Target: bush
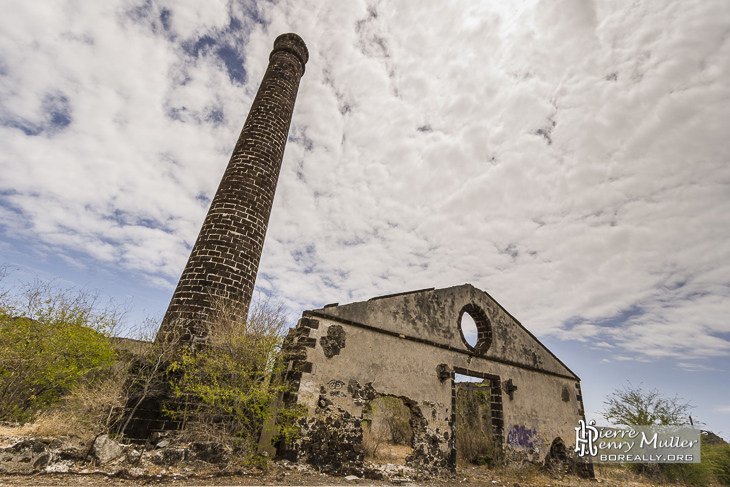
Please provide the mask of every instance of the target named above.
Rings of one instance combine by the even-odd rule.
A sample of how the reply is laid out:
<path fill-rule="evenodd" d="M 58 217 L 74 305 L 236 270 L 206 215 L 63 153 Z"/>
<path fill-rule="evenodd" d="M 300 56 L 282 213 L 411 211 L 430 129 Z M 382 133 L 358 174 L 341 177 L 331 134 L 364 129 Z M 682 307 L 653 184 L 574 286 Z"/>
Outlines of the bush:
<path fill-rule="evenodd" d="M 709 466 L 711 474 L 717 481 L 723 485 L 730 485 L 730 444 L 725 443 L 713 445 L 708 444 L 703 446 L 702 455 L 702 463 L 706 462 Z"/>
<path fill-rule="evenodd" d="M 42 436 L 75 436 L 83 438 L 92 438 L 98 435 L 108 433 L 124 412 L 126 393 L 126 375 L 118 375 L 114 374 L 92 382 L 83 381 L 78 384 L 60 401 L 59 405 L 40 413 L 36 420 L 37 424 L 35 434 Z"/>
<path fill-rule="evenodd" d="M 284 408 L 278 399 L 289 387 L 278 379 L 281 365 L 277 360 L 287 326 L 282 309 L 264 300 L 254 301 L 249 320 L 239 320 L 241 310 L 217 303 L 220 311 L 207 333 L 207 342 L 196 351 L 183 347 L 182 335 L 173 325 L 167 335 L 154 337 L 149 319 L 138 334 L 143 341 L 111 337 L 124 314 L 121 306 L 98 307 L 98 293 L 36 281 L 16 291 L 0 290 L 0 420 L 25 422 L 38 419 L 37 434 L 91 436 L 106 433 L 122 436 L 145 403 L 176 397 L 182 406 L 169 411 L 186 422 L 186 436 L 227 443 L 251 454 L 265 424 L 276 424 L 281 437 L 292 440 L 299 430 L 294 423 L 302 414 L 299 408 Z M 0 266 L 0 280 L 5 276 L 7 267 Z"/>
<path fill-rule="evenodd" d="M 704 434 L 701 443 L 701 463 L 685 464 L 632 464 L 633 469 L 653 480 L 663 482 L 671 482 L 697 486 L 708 486 L 717 483 L 724 485 L 730 485 L 730 447 L 727 443 L 719 444 L 712 444 L 705 441 Z"/>
<path fill-rule="evenodd" d="M 39 413 L 56 404 L 80 382 L 94 383 L 109 374 L 116 360 L 116 354 L 109 336 L 118 323 L 122 313 L 115 306 L 101 309 L 97 306 L 98 294 L 71 288 L 62 288 L 50 283 L 37 281 L 23 286 L 18 293 L 2 292 L 0 306 L 0 421 L 31 421 Z"/>
<path fill-rule="evenodd" d="M 177 410 L 169 412 L 184 421 L 187 436 L 207 436 L 228 444 L 245 456 L 253 454 L 264 424 L 272 423 L 275 415 L 280 435 L 290 441 L 298 432 L 295 422 L 301 415 L 298 409 L 285 409 L 277 406 L 277 399 L 291 387 L 279 381 L 281 363 L 277 361 L 287 326 L 286 319 L 281 306 L 274 306 L 267 300 L 254 300 L 248 320 L 239 320 L 240 311 L 224 304 L 222 300 L 216 302 L 218 313 L 207 331 L 205 346 L 197 349 L 185 348 L 168 369 L 174 395 L 181 404 Z"/>

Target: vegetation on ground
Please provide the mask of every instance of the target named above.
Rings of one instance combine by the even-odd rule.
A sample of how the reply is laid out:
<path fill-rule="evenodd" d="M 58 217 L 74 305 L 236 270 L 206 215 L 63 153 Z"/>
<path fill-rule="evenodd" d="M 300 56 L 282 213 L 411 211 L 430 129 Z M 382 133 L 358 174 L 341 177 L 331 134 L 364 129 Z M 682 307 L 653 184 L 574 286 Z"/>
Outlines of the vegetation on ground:
<path fill-rule="evenodd" d="M 689 414 L 693 406 L 677 397 L 667 397 L 656 389 L 648 391 L 629 383 L 622 388 L 613 391 L 604 402 L 605 409 L 602 414 L 607 420 L 616 425 L 636 426 L 657 425 L 690 425 L 694 423 Z M 676 482 L 684 484 L 701 486 L 715 484 L 730 485 L 730 444 L 723 442 L 707 442 L 706 435 L 701 434 L 701 463 L 632 463 L 625 465 L 628 469 L 639 474 L 653 482 L 662 483 Z M 622 466 L 607 466 L 602 469 L 622 468 Z"/>
<path fill-rule="evenodd" d="M 263 428 L 277 423 L 277 436 L 290 441 L 298 434 L 297 421 L 303 414 L 301 409 L 283 407 L 281 396 L 288 390 L 281 378 L 284 364 L 278 361 L 287 324 L 282 308 L 266 300 L 254 301 L 248 320 L 239 319 L 240 311 L 219 304 L 219 312 L 208 329 L 205 344 L 195 350 L 183 347 L 175 333 L 154 341 L 157 323 L 153 320 L 139 326 L 135 341 L 116 338 L 126 307 L 100 303 L 99 293 L 38 281 L 0 290 L 0 422 L 36 422 L 35 435 L 70 435 L 92 437 L 107 433 L 121 439 L 137 408 L 146 399 L 170 390 L 179 404 L 168 412 L 184 422 L 187 440 L 223 442 L 249 460 L 255 458 L 256 444 Z M 700 464 L 653 464 L 597 465 L 597 474 L 605 479 L 644 479 L 649 483 L 679 483 L 689 485 L 730 485 L 730 444 L 703 435 Z M 648 391 L 630 385 L 612 392 L 605 401 L 604 418 L 617 425 L 689 424 L 692 406 L 676 397 L 667 397 L 655 390 Z M 497 456 L 490 431 L 488 390 L 477 390 L 457 396 L 457 449 L 467 464 L 491 464 Z M 365 454 L 375 458 L 386 443 L 409 450 L 413 433 L 411 409 L 399 398 L 381 395 L 367 406 L 363 423 Z M 0 281 L 6 275 L 7 267 L 0 266 Z"/>
<path fill-rule="evenodd" d="M 116 351 L 110 339 L 123 314 L 123 309 L 113 306 L 99 307 L 99 294 L 87 291 L 63 288 L 53 283 L 37 281 L 21 286 L 17 292 L 3 291 L 0 296 L 0 421 L 25 422 L 35 419 L 39 414 L 60 403 L 63 397 L 72 393 L 76 388 L 93 387 L 103 383 L 115 373 Z"/>
<path fill-rule="evenodd" d="M 412 412 L 400 397 L 379 395 L 365 405 L 363 419 L 363 453 L 366 460 L 378 462 L 405 461 L 406 456 L 411 453 L 411 445 L 413 437 L 413 428 L 411 422 Z"/>
<path fill-rule="evenodd" d="M 71 435 L 89 438 L 105 433 L 122 440 L 137 410 L 146 399 L 165 393 L 184 406 L 170 409 L 169 413 L 184 421 L 186 440 L 223 443 L 251 458 L 256 451 L 256 443 L 265 424 L 276 424 L 279 436 L 292 439 L 299 430 L 293 425 L 301 415 L 301 409 L 283 407 L 279 399 L 288 387 L 279 377 L 282 365 L 278 360 L 284 335 L 288 328 L 282 308 L 265 299 L 254 300 L 248 320 L 239 318 L 239 311 L 220 306 L 203 346 L 195 350 L 186 348 L 176 333 L 155 340 L 156 322 L 150 320 L 137 328 L 135 339 L 114 338 L 124 316 L 124 306 L 100 305 L 99 293 L 36 280 L 32 283 L 0 290 L 0 422 L 36 422 L 34 433 L 44 435 Z M 7 267 L 0 267 L 0 280 L 7 275 Z"/>
<path fill-rule="evenodd" d="M 218 441 L 223 440 L 244 456 L 250 457 L 256 452 L 258 440 L 265 425 L 276 425 L 278 439 L 292 440 L 299 432 L 295 422 L 303 415 L 301 408 L 283 407 L 280 399 L 291 387 L 281 379 L 287 365 L 278 360 L 284 336 L 288 329 L 287 320 L 281 305 L 274 305 L 267 298 L 253 301 L 248 320 L 239 321 L 240 311 L 221 301 L 213 301 L 217 313 L 206 331 L 207 339 L 204 346 L 196 350 L 185 346 L 168 369 L 173 392 L 181 406 L 169 413 L 185 422 L 186 434 Z"/>

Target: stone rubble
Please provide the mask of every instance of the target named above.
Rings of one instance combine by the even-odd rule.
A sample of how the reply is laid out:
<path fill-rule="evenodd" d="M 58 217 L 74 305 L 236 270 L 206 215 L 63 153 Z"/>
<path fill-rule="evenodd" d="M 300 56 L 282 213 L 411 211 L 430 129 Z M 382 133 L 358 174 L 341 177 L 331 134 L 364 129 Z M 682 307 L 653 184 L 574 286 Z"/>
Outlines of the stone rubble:
<path fill-rule="evenodd" d="M 180 444 L 167 437 L 157 437 L 148 451 L 137 445 L 119 443 L 104 434 L 87 443 L 76 437 L 4 437 L 13 444 L 0 448 L 0 474 L 17 474 L 26 475 L 42 473 L 87 474 L 105 474 L 111 476 L 131 478 L 162 477 L 180 478 L 231 470 L 228 460 L 232 457 L 231 449 L 215 443 L 199 442 Z M 364 479 L 388 481 L 394 485 L 400 485 L 431 478 L 427 472 L 404 466 L 365 462 L 362 469 L 347 476 L 344 480 L 354 482 Z M 274 462 L 280 469 L 313 475 L 325 475 L 311 464 L 289 462 L 283 460 Z"/>
<path fill-rule="evenodd" d="M 53 438 L 33 437 L 5 438 L 16 441 L 9 446 L 0 447 L 0 474 L 65 473 L 106 473 L 112 475 L 136 477 L 150 475 L 192 475 L 193 469 L 223 467 L 231 456 L 231 449 L 215 443 L 194 442 L 182 445 L 170 446 L 170 439 L 164 439 L 145 452 L 139 445 L 121 444 L 105 435 L 100 435 L 92 442 L 86 443 L 80 438 L 66 436 Z"/>

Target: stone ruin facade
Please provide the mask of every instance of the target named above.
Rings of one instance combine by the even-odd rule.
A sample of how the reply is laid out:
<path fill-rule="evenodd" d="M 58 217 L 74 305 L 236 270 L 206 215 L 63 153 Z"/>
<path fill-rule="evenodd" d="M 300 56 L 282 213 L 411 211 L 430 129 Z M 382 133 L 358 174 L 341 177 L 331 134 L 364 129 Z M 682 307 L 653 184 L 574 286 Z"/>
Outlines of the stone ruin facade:
<path fill-rule="evenodd" d="M 328 305 L 321 309 L 306 311 L 286 339 L 287 378 L 295 388 L 284 400 L 290 404 L 304 405 L 308 413 L 302 424 L 302 436 L 292 444 L 278 444 L 276 454 L 295 461 L 305 462 L 337 470 L 356 470 L 363 465 L 363 440 L 369 403 L 379 397 L 397 397 L 410 410 L 411 450 L 405 465 L 427 470 L 454 470 L 457 456 L 456 420 L 458 377 L 465 376 L 486 385 L 488 419 L 497 449 L 507 457 L 543 463 L 562 458 L 574 448 L 576 427 L 584 412 L 579 378 L 487 293 L 466 284 L 444 289 L 429 289 L 381 297 L 345 305 Z M 466 313 L 473 318 L 479 331 L 475 346 L 468 344 L 460 322 Z"/>

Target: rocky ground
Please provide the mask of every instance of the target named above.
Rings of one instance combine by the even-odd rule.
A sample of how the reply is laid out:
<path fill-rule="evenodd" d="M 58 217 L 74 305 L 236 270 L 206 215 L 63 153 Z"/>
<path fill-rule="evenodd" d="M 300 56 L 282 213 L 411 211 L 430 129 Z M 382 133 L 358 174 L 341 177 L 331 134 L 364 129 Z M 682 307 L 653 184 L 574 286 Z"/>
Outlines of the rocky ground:
<path fill-rule="evenodd" d="M 240 467 L 231 452 L 224 447 L 211 443 L 174 444 L 165 437 L 157 438 L 155 444 L 146 451 L 139 446 L 120 444 L 105 436 L 99 436 L 93 441 L 68 436 L 47 438 L 24 435 L 22 429 L 0 428 L 0 486 L 77 486 L 155 485 L 405 485 L 462 486 L 466 485 L 500 487 L 533 486 L 575 486 L 603 484 L 613 486 L 623 485 L 637 487 L 642 485 L 636 478 L 617 478 L 614 471 L 609 478 L 601 478 L 600 471 L 597 480 L 586 480 L 571 476 L 546 472 L 532 466 L 518 470 L 491 470 L 481 467 L 459 468 L 455 474 L 436 476 L 399 465 L 366 463 L 364 470 L 348 476 L 329 475 L 316 470 L 310 466 L 281 461 L 271 461 L 260 467 Z"/>

